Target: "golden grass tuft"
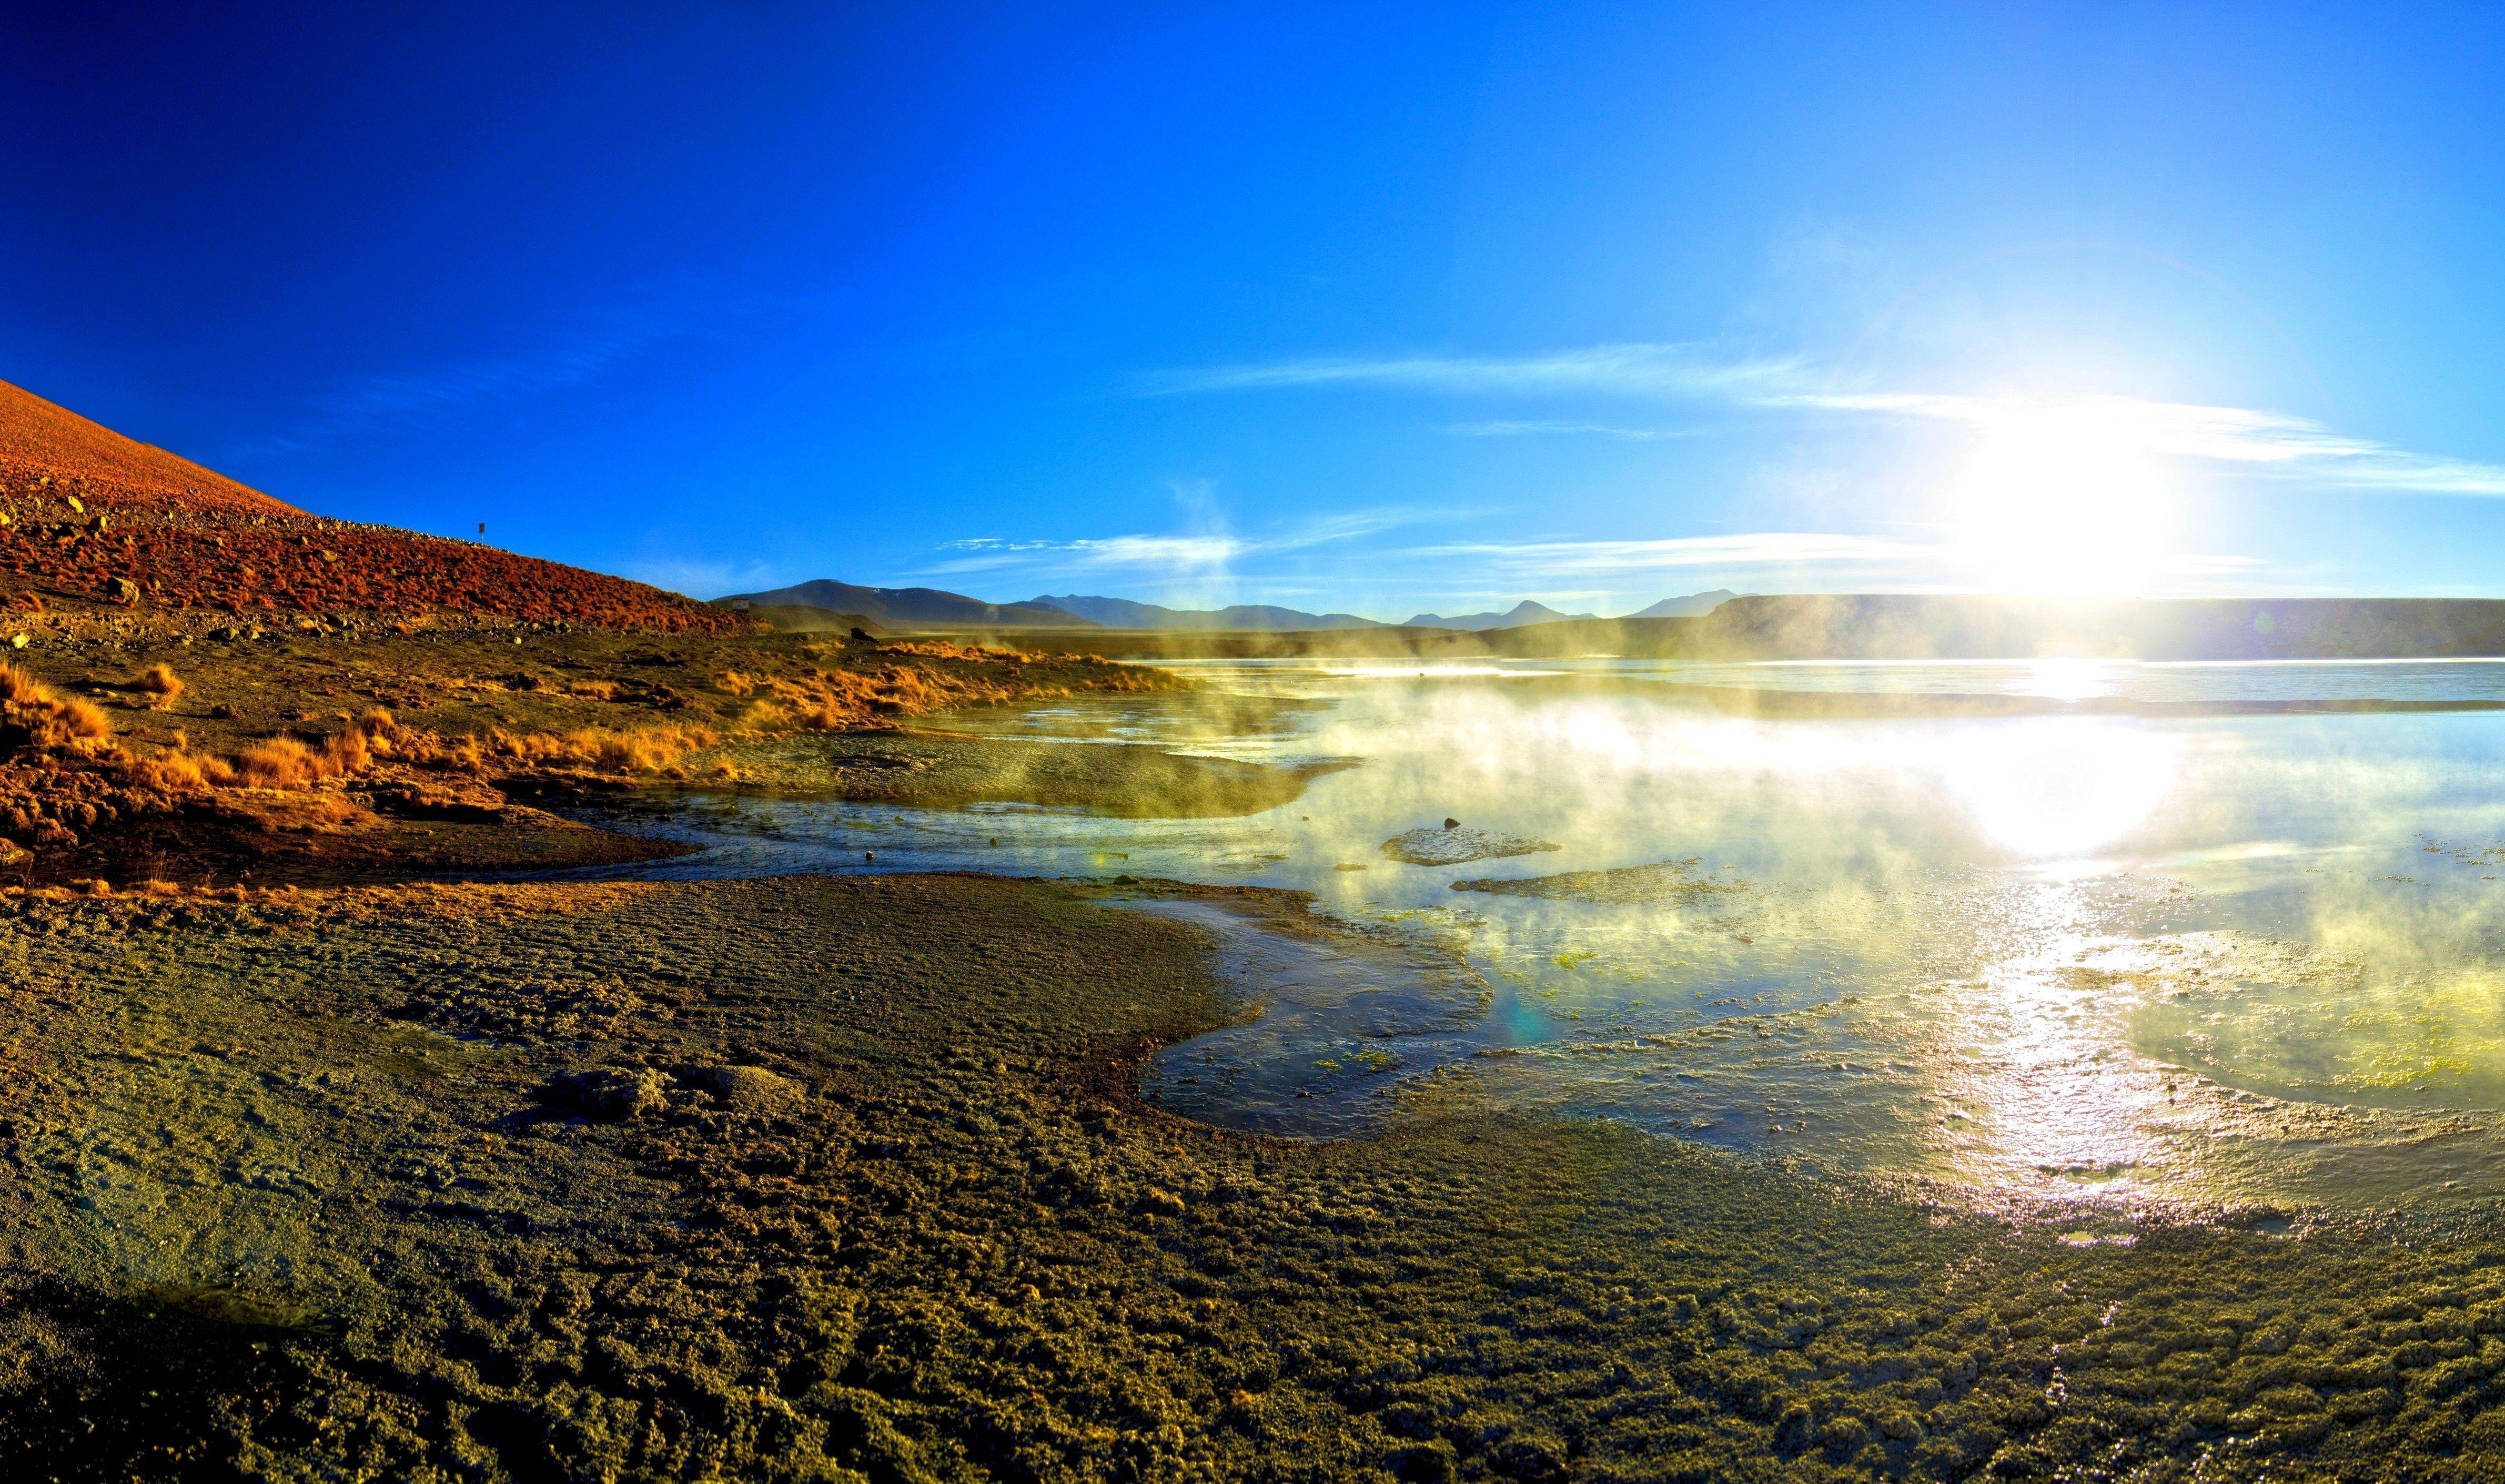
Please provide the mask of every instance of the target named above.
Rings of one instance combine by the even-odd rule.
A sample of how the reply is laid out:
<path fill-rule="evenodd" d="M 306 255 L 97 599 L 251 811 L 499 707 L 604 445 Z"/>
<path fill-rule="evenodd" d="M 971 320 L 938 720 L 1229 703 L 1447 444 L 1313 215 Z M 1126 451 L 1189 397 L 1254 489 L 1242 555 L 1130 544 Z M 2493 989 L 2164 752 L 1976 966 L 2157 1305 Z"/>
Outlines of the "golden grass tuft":
<path fill-rule="evenodd" d="M 213 788 L 230 785 L 236 778 L 235 770 L 222 759 L 211 756 L 173 752 L 150 759 L 136 764 L 131 771 L 137 781 L 168 794 L 203 793 Z"/>
<path fill-rule="evenodd" d="M 0 664 L 0 711 L 24 733 L 20 745 L 40 751 L 66 746 L 78 747 L 102 741 L 113 736 L 111 721 L 101 709 L 83 698 L 59 695 L 16 665 Z"/>
<path fill-rule="evenodd" d="M 276 789 L 297 787 L 324 776 L 322 759 L 296 738 L 282 734 L 246 748 L 237 758 L 235 769 L 241 780 L 250 786 Z"/>
<path fill-rule="evenodd" d="M 152 703 L 155 709 L 168 710 L 188 688 L 168 664 L 160 662 L 150 667 L 139 679 L 139 688 L 156 697 Z"/>

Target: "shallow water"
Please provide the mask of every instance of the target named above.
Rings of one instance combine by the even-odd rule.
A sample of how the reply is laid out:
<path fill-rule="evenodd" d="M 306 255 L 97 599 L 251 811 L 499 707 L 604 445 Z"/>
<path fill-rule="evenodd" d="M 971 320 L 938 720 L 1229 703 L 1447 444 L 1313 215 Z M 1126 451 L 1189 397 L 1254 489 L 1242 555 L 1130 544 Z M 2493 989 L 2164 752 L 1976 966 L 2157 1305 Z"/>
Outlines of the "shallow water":
<path fill-rule="evenodd" d="M 693 804 L 661 829 L 707 847 L 658 874 L 944 868 L 1256 884 L 1305 889 L 1333 916 L 1425 935 L 1462 949 L 1487 993 L 1367 974 L 1216 908 L 1170 903 L 1221 933 L 1222 967 L 1262 1019 L 1162 1053 L 1147 1081 L 1172 1106 L 1217 1121 L 1292 1132 L 1341 1134 L 1397 1105 L 1386 1092 L 1444 1067 L 1494 1103 L 1610 1115 L 1681 1137 L 2009 1201 L 2443 1207 L 2505 1193 L 2505 714 L 2482 713 L 2141 719 L 2105 716 L 1773 721 L 1724 714 L 1679 687 L 2170 701 L 2451 701 L 2505 698 L 2505 664 L 1687 664 L 1593 661 L 1437 668 L 1199 664 L 1215 694 L 1195 702 L 1109 698 L 959 716 L 952 727 L 1073 744 L 1130 740 L 1261 761 L 1361 758 L 1285 807 L 1240 820 L 1139 821 L 1006 805 L 938 812 L 723 798 Z M 1383 844 L 1450 818 L 1475 836 L 1556 846 L 1440 865 L 1438 852 Z"/>

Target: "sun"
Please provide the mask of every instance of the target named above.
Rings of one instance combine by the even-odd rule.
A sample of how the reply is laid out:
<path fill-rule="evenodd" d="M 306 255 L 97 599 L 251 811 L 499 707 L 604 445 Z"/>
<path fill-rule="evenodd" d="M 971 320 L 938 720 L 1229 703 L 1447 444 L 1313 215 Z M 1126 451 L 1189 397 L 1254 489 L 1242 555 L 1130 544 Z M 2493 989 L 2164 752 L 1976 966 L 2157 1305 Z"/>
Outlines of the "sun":
<path fill-rule="evenodd" d="M 2129 593 L 2143 590 L 2162 572 L 2169 545 L 2174 494 L 2163 466 L 2150 453 L 2141 430 L 2108 408 L 2088 406 L 2007 410 L 1988 425 L 1951 491 L 1953 515 L 1965 560 L 1988 586 L 2004 591 L 2054 593 Z"/>

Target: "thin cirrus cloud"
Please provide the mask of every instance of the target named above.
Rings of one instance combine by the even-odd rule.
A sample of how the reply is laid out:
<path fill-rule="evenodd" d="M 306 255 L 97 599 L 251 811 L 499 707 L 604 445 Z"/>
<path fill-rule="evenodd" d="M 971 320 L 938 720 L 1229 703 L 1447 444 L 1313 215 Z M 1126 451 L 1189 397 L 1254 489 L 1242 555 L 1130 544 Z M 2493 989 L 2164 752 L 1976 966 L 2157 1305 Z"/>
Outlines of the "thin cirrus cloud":
<path fill-rule="evenodd" d="M 943 543 L 939 550 L 957 553 L 921 569 L 923 575 L 939 576 L 1016 569 L 1043 575 L 1057 573 L 1133 572 L 1171 577 L 1207 576 L 1219 573 L 1250 556 L 1290 552 L 1354 540 L 1427 518 L 1423 512 L 1395 507 L 1341 512 L 1258 538 L 1222 533 L 1171 535 L 1134 534 L 1062 541 L 973 538 Z"/>
<path fill-rule="evenodd" d="M 1628 576 L 1697 569 L 1746 573 L 1820 573 L 1958 581 L 1969 578 L 1977 553 L 1959 545 L 1809 532 L 1766 532 L 1658 540 L 1594 540 L 1453 544 L 1408 548 L 1397 557 L 1430 563 L 1467 563 L 1473 571 L 1494 575 L 1548 578 Z M 2185 553 L 2159 556 L 2156 575 L 2167 577 L 2217 577 L 2247 574 L 2260 564 L 2244 556 Z"/>
<path fill-rule="evenodd" d="M 1229 536 L 1167 536 L 1135 534 L 1096 539 L 1017 542 L 979 538 L 944 543 L 940 549 L 965 553 L 928 566 L 925 571 L 935 576 L 1018 568 L 1076 572 L 1130 570 L 1187 573 L 1223 567 L 1250 549 L 1250 544 Z"/>
<path fill-rule="evenodd" d="M 2400 493 L 2482 497 L 2505 496 L 2505 466 L 2415 451 L 2338 432 L 2316 421 L 2272 410 L 2104 395 L 2020 397 L 1896 391 L 1840 391 L 1819 387 L 1811 365 L 1801 357 L 1721 357 L 1700 344 L 1615 344 L 1515 358 L 1466 357 L 1316 358 L 1165 373 L 1150 384 L 1155 394 L 1215 393 L 1298 387 L 1376 387 L 1456 395 L 1535 397 L 1580 393 L 1641 399 L 1717 402 L 1746 408 L 1958 422 L 1986 430 L 2028 424 L 2114 441 L 2136 451 L 2209 461 L 2339 486 Z M 1623 438 L 1670 436 L 1610 423 L 1511 418 L 1449 425 L 1451 434 L 1481 437 L 1573 433 Z"/>
<path fill-rule="evenodd" d="M 1730 569 L 1899 567 L 1937 559 L 1948 548 L 1879 538 L 1802 532 L 1772 532 L 1657 540 L 1579 541 L 1449 544 L 1410 548 L 1398 554 L 1421 561 L 1468 561 L 1488 570 L 1557 575 L 1627 574 L 1698 568 Z"/>
<path fill-rule="evenodd" d="M 2182 456 L 2307 475 L 2346 486 L 2444 495 L 2505 497 L 2505 467 L 2416 452 L 2336 433 L 2316 421 L 2264 410 L 2110 396 L 2053 399 L 1990 398 L 1946 394 L 1851 393 L 1787 393 L 1761 399 L 1761 405 L 1956 421 L 1986 429 L 2030 424 L 2111 438 L 2142 452 Z"/>
<path fill-rule="evenodd" d="M 1328 385 L 1403 387 L 1473 394 L 1590 392 L 1646 395 L 1697 395 L 1777 382 L 1798 371 L 1798 360 L 1734 360 L 1713 355 L 1706 346 L 1684 344 L 1616 344 L 1520 358 L 1461 358 L 1423 356 L 1393 358 L 1318 358 L 1163 372 L 1147 382 L 1150 393 L 1168 395 Z"/>
<path fill-rule="evenodd" d="M 1597 423 L 1546 420 L 1492 420 L 1449 425 L 1444 431 L 1455 436 L 1495 438 L 1550 435 L 1569 435 L 1597 436 L 1632 441 L 1654 441 L 1691 436 L 1693 430 L 1637 428 Z"/>

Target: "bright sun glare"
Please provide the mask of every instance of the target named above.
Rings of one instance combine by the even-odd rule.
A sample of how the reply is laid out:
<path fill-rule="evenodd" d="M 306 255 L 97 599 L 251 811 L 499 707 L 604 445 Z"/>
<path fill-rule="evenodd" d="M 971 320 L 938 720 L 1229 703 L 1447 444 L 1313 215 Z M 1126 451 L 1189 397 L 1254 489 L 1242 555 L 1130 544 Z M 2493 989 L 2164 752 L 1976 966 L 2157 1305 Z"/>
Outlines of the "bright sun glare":
<path fill-rule="evenodd" d="M 2142 590 L 2159 572 L 2169 542 L 2172 491 L 2162 469 L 2128 419 L 2093 406 L 2012 412 L 1988 428 L 1953 490 L 1953 505 L 1962 546 L 1985 583 L 1997 590 L 2053 593 L 2128 593 Z"/>

